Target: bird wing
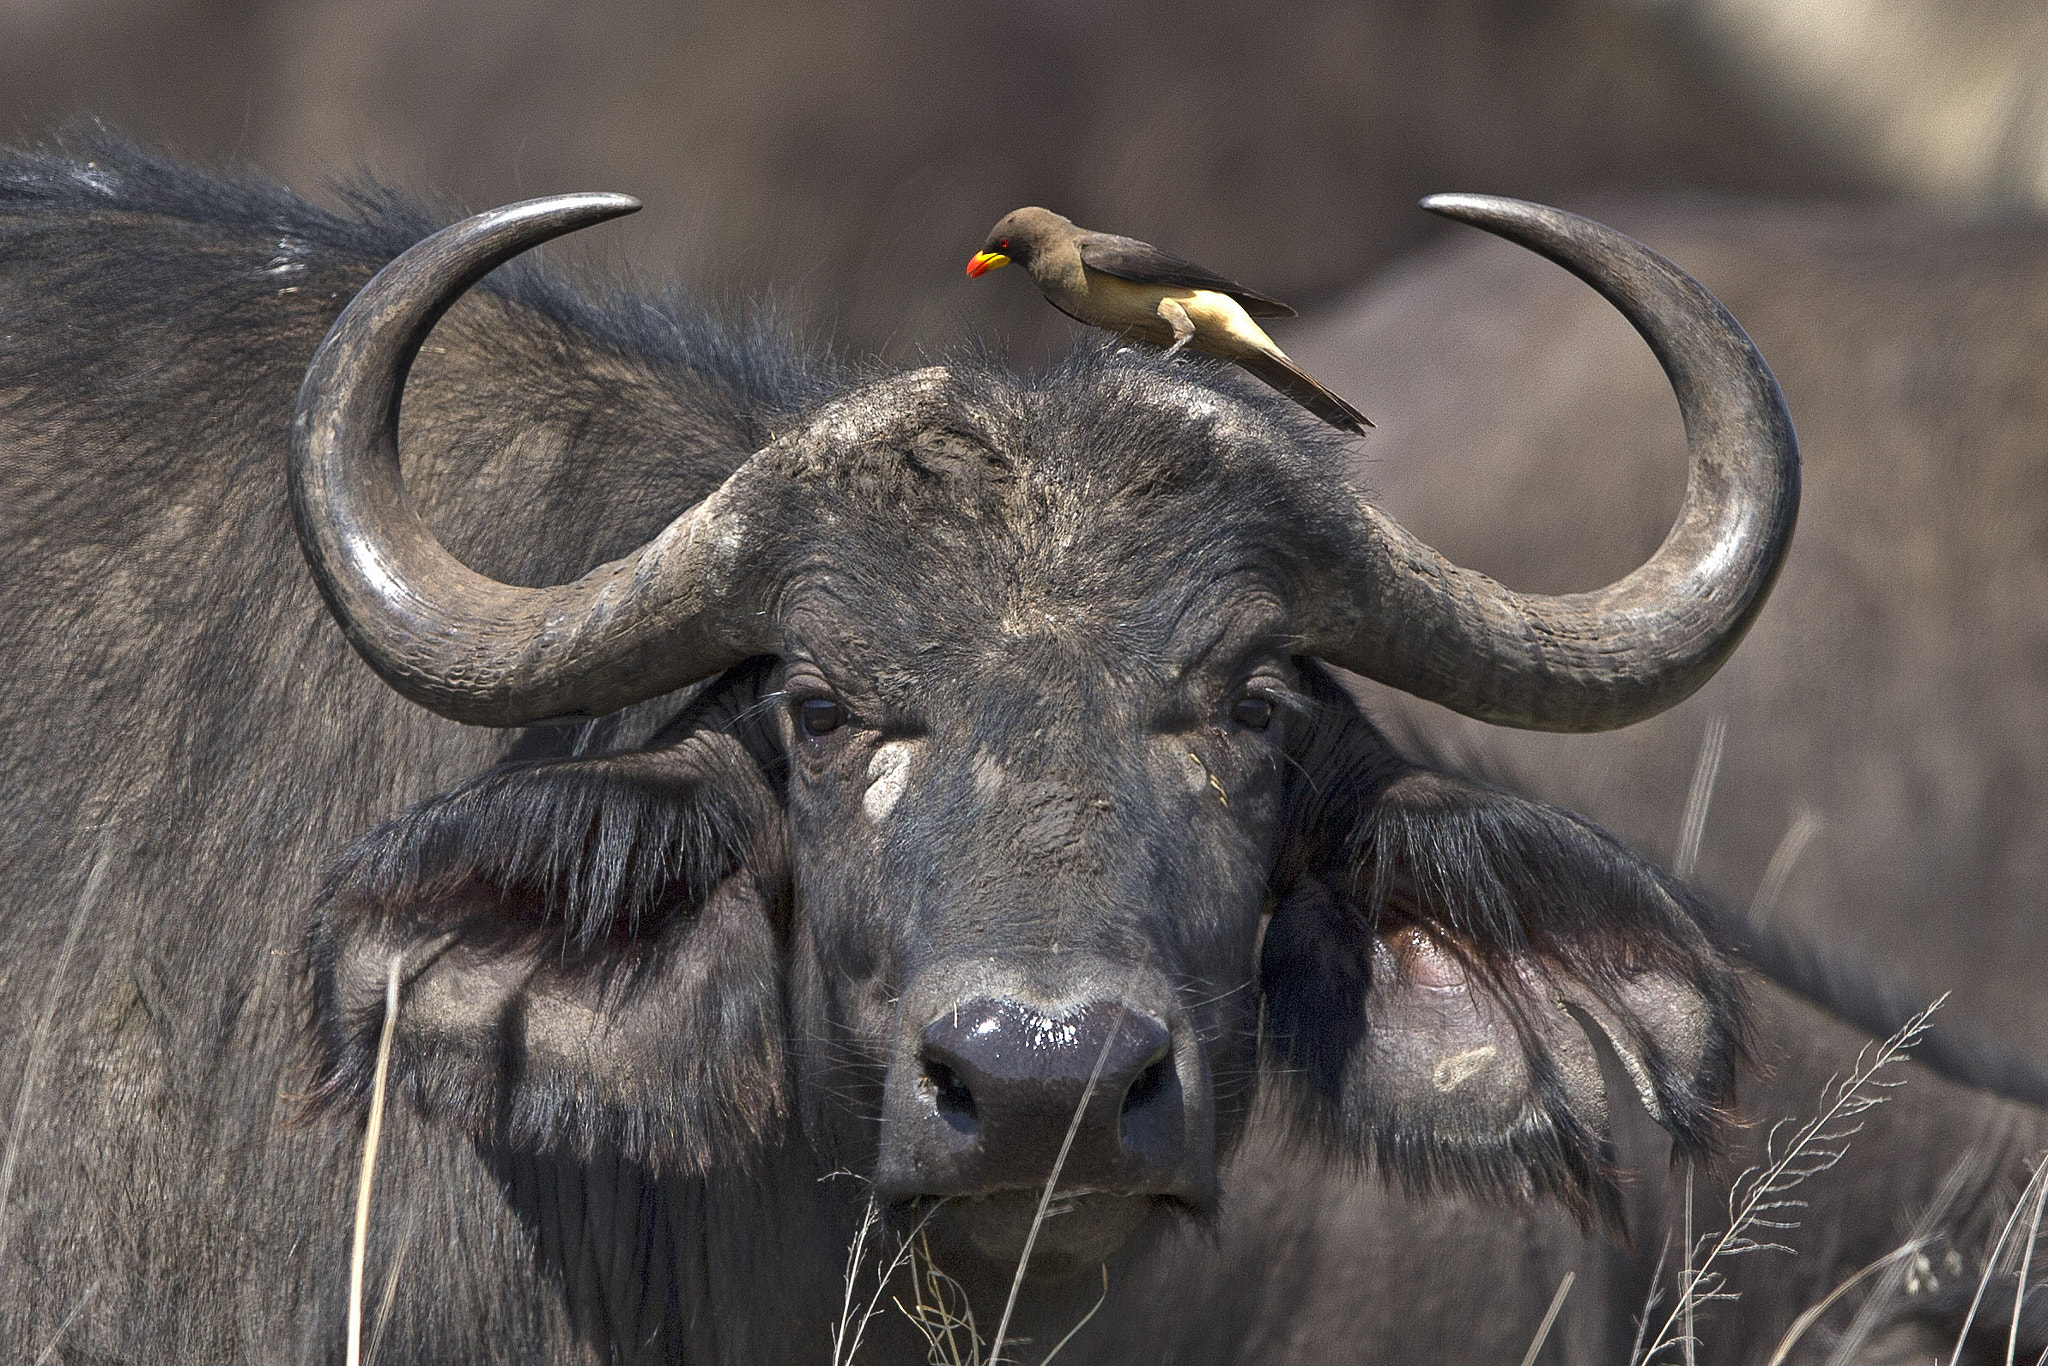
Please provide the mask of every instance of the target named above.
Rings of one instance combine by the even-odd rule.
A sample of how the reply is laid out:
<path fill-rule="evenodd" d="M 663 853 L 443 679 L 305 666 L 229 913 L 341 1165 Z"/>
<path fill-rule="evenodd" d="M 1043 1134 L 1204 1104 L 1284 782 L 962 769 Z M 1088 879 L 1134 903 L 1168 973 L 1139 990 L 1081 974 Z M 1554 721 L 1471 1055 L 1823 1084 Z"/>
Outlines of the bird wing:
<path fill-rule="evenodd" d="M 1135 283 L 1210 290 L 1231 296 L 1253 317 L 1295 316 L 1296 311 L 1286 304 L 1250 290 L 1225 277 L 1143 241 L 1106 233 L 1092 232 L 1080 234 L 1079 249 L 1084 266 Z"/>
<path fill-rule="evenodd" d="M 1361 434 L 1375 425 L 1348 402 L 1308 374 L 1283 354 L 1276 351 L 1268 353 L 1251 352 L 1234 358 L 1239 365 L 1329 424 L 1341 430 Z"/>

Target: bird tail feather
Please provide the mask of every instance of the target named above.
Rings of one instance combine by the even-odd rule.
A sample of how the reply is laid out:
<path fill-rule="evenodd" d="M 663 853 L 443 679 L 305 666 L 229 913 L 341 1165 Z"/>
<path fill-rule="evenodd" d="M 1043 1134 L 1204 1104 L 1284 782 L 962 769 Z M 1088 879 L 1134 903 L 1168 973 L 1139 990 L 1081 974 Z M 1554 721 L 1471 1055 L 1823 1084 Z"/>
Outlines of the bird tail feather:
<path fill-rule="evenodd" d="M 1374 425 L 1352 405 L 1308 374 L 1282 353 L 1276 350 L 1238 357 L 1239 364 L 1269 385 L 1334 427 L 1360 434 Z"/>

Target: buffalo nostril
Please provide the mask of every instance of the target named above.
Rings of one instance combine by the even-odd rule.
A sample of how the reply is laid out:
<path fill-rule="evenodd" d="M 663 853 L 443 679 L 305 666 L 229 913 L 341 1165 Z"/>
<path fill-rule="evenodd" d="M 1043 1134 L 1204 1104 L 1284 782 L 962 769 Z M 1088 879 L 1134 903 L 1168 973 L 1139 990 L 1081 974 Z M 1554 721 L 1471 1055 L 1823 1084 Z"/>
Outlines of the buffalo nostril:
<path fill-rule="evenodd" d="M 1171 1057 L 1163 1056 L 1154 1060 L 1133 1082 L 1126 1093 L 1120 1110 L 1124 1116 L 1128 1116 L 1148 1104 L 1164 1090 L 1169 1079 L 1171 1068 Z"/>
<path fill-rule="evenodd" d="M 976 1120 L 976 1107 L 972 1091 L 953 1069 L 934 1058 L 926 1057 L 923 1061 L 925 1082 L 940 1115 L 956 1129 L 967 1132 L 974 1128 Z"/>
<path fill-rule="evenodd" d="M 1093 1000 L 1051 1011 L 1011 998 L 974 998 L 946 1010 L 924 1027 L 915 1056 L 916 1125 L 929 1158 L 960 1191 L 1038 1188 L 1057 1159 L 1076 1184 L 1137 1184 L 1167 1181 L 1183 1155 L 1185 1114 L 1169 1026 L 1120 1000 Z"/>

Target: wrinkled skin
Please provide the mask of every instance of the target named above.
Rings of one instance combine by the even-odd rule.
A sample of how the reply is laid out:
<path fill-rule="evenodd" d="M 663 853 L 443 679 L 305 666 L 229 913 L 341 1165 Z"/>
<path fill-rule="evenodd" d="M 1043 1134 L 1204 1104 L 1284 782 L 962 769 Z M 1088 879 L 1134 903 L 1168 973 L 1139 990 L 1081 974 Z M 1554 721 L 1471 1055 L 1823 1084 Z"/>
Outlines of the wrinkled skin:
<path fill-rule="evenodd" d="M 1282 723 L 1255 729 L 1232 720 L 1231 709 L 1248 696 L 1277 711 L 1300 708 L 1281 634 L 1254 612 L 1191 613 L 1192 624 L 1143 649 L 1113 624 L 1146 616 L 1144 597 L 1073 612 L 1071 591 L 970 595 L 969 585 L 936 584 L 930 611 L 916 610 L 917 637 L 980 642 L 934 658 L 885 628 L 849 650 L 847 625 L 875 617 L 796 607 L 800 635 L 778 682 L 793 702 L 831 690 L 853 719 L 824 737 L 790 736 L 790 823 L 800 904 L 795 987 L 833 1047 L 805 1058 L 811 1068 L 857 1056 L 886 1068 L 889 1082 L 867 1110 L 887 1116 L 876 1168 L 886 1190 L 923 1194 L 916 1141 L 891 1131 L 916 1129 L 932 1100 L 916 1059 L 923 1025 L 962 1001 L 1000 997 L 1048 1011 L 1101 1000 L 1166 1025 L 1173 1086 L 1184 1101 L 1141 1180 L 1199 1208 L 1212 1200 L 1219 1125 L 1228 1137 L 1242 1124 L 1243 1084 L 1223 1115 L 1210 1115 L 1216 1080 L 1250 1073 L 1257 1001 L 1249 990 L 1283 794 Z M 1075 1185 L 1111 1178 L 1115 1155 L 1103 1153 L 1098 1177 L 1076 1163 Z M 1030 1167 L 1003 1173 L 1004 1185 L 1036 1193 Z M 1049 1230 L 1047 1252 L 1057 1258 L 1072 1218 Z M 846 1135 L 849 1148 L 867 1159 L 872 1136 Z M 817 1075 L 805 1094 L 832 1094 Z"/>
<path fill-rule="evenodd" d="M 799 905 L 792 995 L 827 1048 L 804 1052 L 807 1098 L 834 1095 L 818 1069 L 856 1058 L 887 1074 L 880 1095 L 862 1095 L 849 1116 L 882 1114 L 881 1149 L 867 1125 L 849 1131 L 847 1107 L 819 1117 L 836 1150 L 875 1166 L 888 1195 L 921 1195 L 932 1189 L 923 1167 L 946 1163 L 917 1054 L 926 1023 L 970 1000 L 1004 998 L 1043 1009 L 1107 1003 L 1166 1028 L 1169 1112 L 1135 1171 L 1111 1152 L 1074 1153 L 1073 1184 L 1136 1183 L 1142 1191 L 1203 1209 L 1214 1199 L 1216 1156 L 1242 1123 L 1258 1001 L 1249 990 L 1285 791 L 1284 746 L 1311 711 L 1287 654 L 1277 586 L 1235 565 L 1192 583 L 1154 526 L 1122 524 L 1050 489 L 1027 521 L 1015 505 L 1014 483 L 989 481 L 971 462 L 992 458 L 954 438 L 967 460 L 916 513 L 928 571 L 912 584 L 888 583 L 886 565 L 862 574 L 858 523 L 807 552 L 830 571 L 792 594 L 790 646 L 776 677 Z M 995 1173 L 948 1172 L 953 1184 L 1035 1192 L 1054 1154 L 1045 1147 Z M 804 734 L 806 700 L 834 697 L 847 711 L 845 724 L 825 735 Z M 1047 1252 L 1057 1261 L 1066 1231 L 1048 1229 Z M 1210 1098 L 1225 1079 L 1230 1098 L 1219 1114 Z"/>

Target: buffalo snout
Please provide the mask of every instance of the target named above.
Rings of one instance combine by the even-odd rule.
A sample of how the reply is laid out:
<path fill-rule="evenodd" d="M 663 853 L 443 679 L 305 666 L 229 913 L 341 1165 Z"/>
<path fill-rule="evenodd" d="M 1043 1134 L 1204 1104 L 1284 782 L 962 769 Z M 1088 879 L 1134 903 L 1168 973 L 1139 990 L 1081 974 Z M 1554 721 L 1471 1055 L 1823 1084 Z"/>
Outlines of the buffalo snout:
<path fill-rule="evenodd" d="M 1008 997 L 981 996 L 943 1011 L 925 1025 L 892 1092 L 884 1127 L 879 1183 L 891 1198 L 973 1195 L 1041 1188 L 1059 1162 L 1059 1188 L 1136 1195 L 1197 1195 L 1189 1180 L 1191 1136 L 1208 1128 L 1191 1120 L 1189 1088 L 1182 1083 L 1172 1028 L 1153 1013 L 1126 1001 L 1100 999 L 1053 1009 Z"/>

